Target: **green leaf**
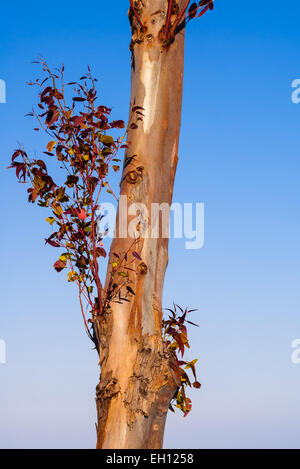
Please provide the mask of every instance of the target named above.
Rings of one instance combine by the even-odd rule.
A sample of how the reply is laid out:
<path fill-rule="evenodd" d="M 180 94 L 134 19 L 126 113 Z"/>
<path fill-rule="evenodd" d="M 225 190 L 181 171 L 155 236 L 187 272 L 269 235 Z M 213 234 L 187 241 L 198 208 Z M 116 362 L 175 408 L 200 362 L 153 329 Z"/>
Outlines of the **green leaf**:
<path fill-rule="evenodd" d="M 113 145 L 114 141 L 114 138 L 111 136 L 105 135 L 101 135 L 99 139 L 101 143 L 102 143 L 107 146 Z"/>

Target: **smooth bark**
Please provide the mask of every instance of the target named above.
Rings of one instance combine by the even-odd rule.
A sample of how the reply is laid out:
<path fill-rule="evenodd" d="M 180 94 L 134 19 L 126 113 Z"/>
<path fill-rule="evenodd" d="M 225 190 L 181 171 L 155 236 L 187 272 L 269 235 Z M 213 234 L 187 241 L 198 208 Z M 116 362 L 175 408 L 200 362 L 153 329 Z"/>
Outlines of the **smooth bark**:
<path fill-rule="evenodd" d="M 149 237 L 138 241 L 136 249 L 142 257 L 142 261 L 135 259 L 134 266 L 136 272 L 131 274 L 132 286 L 135 294 L 130 303 L 112 303 L 105 315 L 101 338 L 101 377 L 96 396 L 98 416 L 98 448 L 121 449 L 162 448 L 164 429 L 169 404 L 178 386 L 178 379 L 173 362 L 174 358 L 163 343 L 161 332 L 162 312 L 162 296 L 165 273 L 168 262 L 168 240 L 161 237 L 157 239 Z M 130 130 L 128 138 L 129 146 L 125 158 L 137 155 L 130 164 L 124 168 L 120 194 L 128 196 L 128 203 L 144 203 L 151 215 L 151 203 L 171 203 L 178 156 L 178 148 L 181 114 L 184 56 L 184 30 L 178 33 L 172 43 L 163 45 L 163 29 L 166 22 L 168 4 L 167 0 L 145 0 L 133 3 L 144 26 L 143 31 L 135 18 L 131 16 L 132 34 L 132 66 L 131 107 L 140 106 L 144 108 L 143 122 L 139 122 L 138 129 Z M 113 239 L 110 256 L 110 262 L 114 252 L 119 253 L 127 251 L 132 243 L 132 237 Z M 185 2 L 174 1 L 174 12 L 178 11 Z M 140 213 L 142 227 L 143 221 L 144 213 Z M 108 271 L 107 285 L 111 276 Z M 128 216 L 128 225 L 133 217 Z"/>

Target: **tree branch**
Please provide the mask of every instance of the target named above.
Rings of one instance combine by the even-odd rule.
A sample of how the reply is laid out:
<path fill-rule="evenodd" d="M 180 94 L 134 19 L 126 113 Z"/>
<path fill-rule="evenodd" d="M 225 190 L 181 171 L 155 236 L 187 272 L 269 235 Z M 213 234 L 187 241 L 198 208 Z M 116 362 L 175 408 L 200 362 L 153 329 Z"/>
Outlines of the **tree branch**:
<path fill-rule="evenodd" d="M 170 26 L 171 17 L 173 4 L 173 0 L 168 0 L 168 9 L 167 13 L 166 24 L 164 30 L 164 37 L 165 41 L 167 39 Z"/>
<path fill-rule="evenodd" d="M 171 29 L 172 35 L 175 32 L 177 27 L 181 20 L 185 15 L 187 9 L 190 2 L 190 0 L 186 0 L 185 4 L 182 10 L 179 14 L 177 18 L 172 27 L 172 31 Z"/>
<path fill-rule="evenodd" d="M 133 12 L 140 27 L 142 31 L 145 29 L 143 24 L 139 16 L 136 11 L 132 0 L 128 0 L 130 1 L 130 5 Z"/>

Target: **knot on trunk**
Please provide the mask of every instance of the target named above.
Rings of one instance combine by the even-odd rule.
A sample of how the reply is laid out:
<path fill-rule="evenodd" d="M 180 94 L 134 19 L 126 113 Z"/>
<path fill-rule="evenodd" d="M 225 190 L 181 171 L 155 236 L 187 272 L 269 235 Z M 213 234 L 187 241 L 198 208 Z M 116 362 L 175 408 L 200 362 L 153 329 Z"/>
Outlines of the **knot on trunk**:
<path fill-rule="evenodd" d="M 103 381 L 102 381 L 97 385 L 96 390 L 96 400 L 101 402 L 112 399 L 112 397 L 116 396 L 120 391 L 120 390 L 117 379 L 109 377 Z"/>
<path fill-rule="evenodd" d="M 142 264 L 141 262 L 138 268 L 139 273 L 143 275 L 145 275 L 147 273 L 148 269 L 147 265 L 146 264 L 142 262 Z"/>
<path fill-rule="evenodd" d="M 101 445 L 106 433 L 105 428 L 106 419 L 107 419 L 111 402 L 113 398 L 119 394 L 120 390 L 117 379 L 112 377 L 112 372 L 106 378 L 100 381 L 96 388 L 96 403 L 98 419 L 97 432 L 98 447 Z"/>
<path fill-rule="evenodd" d="M 126 177 L 126 181 L 130 184 L 135 184 L 138 182 L 142 181 L 143 177 L 143 172 L 144 168 L 142 167 L 138 167 L 134 170 L 132 170 L 127 173 Z"/>

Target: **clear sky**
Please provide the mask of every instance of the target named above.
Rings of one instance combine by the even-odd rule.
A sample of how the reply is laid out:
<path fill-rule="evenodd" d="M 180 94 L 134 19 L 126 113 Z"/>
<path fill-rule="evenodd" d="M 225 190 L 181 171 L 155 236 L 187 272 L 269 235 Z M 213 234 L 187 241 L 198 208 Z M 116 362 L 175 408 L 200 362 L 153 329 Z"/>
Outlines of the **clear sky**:
<path fill-rule="evenodd" d="M 204 387 L 193 394 L 194 412 L 184 420 L 180 415 L 169 416 L 164 446 L 172 448 L 300 447 L 300 365 L 293 364 L 291 342 L 300 337 L 299 293 L 300 107 L 291 102 L 292 81 L 300 77 L 299 1 L 260 1 L 216 0 L 216 11 L 190 23 L 187 32 L 183 115 L 179 163 L 174 196 L 176 202 L 205 202 L 205 246 L 199 251 L 186 251 L 182 240 L 170 242 L 170 262 L 166 278 L 164 306 L 168 307 L 173 301 L 199 309 L 192 317 L 201 327 L 192 331 L 191 358 L 199 357 L 199 379 Z M 24 117 L 35 101 L 35 90 L 24 83 L 38 75 L 37 66 L 29 63 L 42 53 L 52 67 L 64 63 L 70 81 L 81 77 L 89 63 L 98 79 L 102 102 L 113 107 L 115 116 L 126 121 L 128 113 L 130 71 L 129 28 L 126 13 L 128 0 L 79 2 L 75 1 L 17 1 L 1 3 L 0 76 L 7 84 L 7 104 L 0 104 L 1 162 L 1 293 L 0 338 L 7 343 L 7 363 L 0 366 L 0 448 L 95 447 L 94 391 L 98 377 L 97 358 L 83 329 L 75 291 L 51 267 L 57 253 L 41 241 L 48 232 L 44 211 L 27 203 L 23 185 L 17 185 L 13 173 L 6 171 L 12 151 L 21 141 L 29 151 L 40 151 L 45 140 L 32 131 L 33 121 Z"/>

